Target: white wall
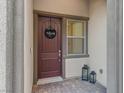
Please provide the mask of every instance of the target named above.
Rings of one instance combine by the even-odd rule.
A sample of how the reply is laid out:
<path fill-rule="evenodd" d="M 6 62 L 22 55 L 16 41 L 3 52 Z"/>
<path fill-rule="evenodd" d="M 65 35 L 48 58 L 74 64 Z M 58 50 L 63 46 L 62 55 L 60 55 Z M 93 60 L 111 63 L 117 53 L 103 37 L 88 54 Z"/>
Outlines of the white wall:
<path fill-rule="evenodd" d="M 6 93 L 6 72 L 7 74 L 6 69 L 6 62 L 7 64 L 6 59 L 6 48 L 7 44 L 6 46 L 7 40 L 6 42 L 7 28 L 6 30 L 7 26 L 7 18 L 6 14 L 7 8 L 7 0 L 0 0 L 0 93 Z"/>
<path fill-rule="evenodd" d="M 24 8 L 25 12 L 25 17 L 24 24 L 25 28 L 24 31 L 25 29 L 24 36 L 24 93 L 32 93 L 31 90 L 32 92 L 33 78 L 33 49 L 32 51 L 33 47 L 33 2 L 32 4 L 33 0 L 24 0 L 25 6 L 24 5 L 25 10 Z"/>
<path fill-rule="evenodd" d="M 107 18 L 106 20 L 107 12 L 106 8 L 107 8 L 106 4 L 106 0 L 90 0 L 89 11 L 89 15 L 90 19 L 89 22 L 89 31 L 88 36 L 89 42 L 88 40 L 89 46 L 89 56 L 90 54 L 89 64 L 91 68 L 91 70 L 95 70 L 97 73 L 97 77 L 98 83 L 99 81 L 102 85 L 106 86 L 106 82 L 107 82 L 106 78 L 107 72 L 106 74 L 107 66 L 106 68 L 107 58 L 106 60 L 107 56 L 107 29 L 106 27 L 107 23 L 106 25 Z M 103 69 L 103 74 L 100 74 L 99 69 Z"/>
<path fill-rule="evenodd" d="M 65 73 L 66 71 L 65 76 L 66 78 L 77 77 L 81 76 L 82 72 L 82 69 L 83 65 L 88 63 L 88 58 L 75 58 L 71 59 L 66 59 L 65 64 Z"/>
<path fill-rule="evenodd" d="M 37 10 L 45 11 L 57 13 L 61 13 L 66 14 L 75 15 L 84 16 L 88 16 L 88 2 L 87 1 L 89 0 L 34 0 L 34 9 Z"/>

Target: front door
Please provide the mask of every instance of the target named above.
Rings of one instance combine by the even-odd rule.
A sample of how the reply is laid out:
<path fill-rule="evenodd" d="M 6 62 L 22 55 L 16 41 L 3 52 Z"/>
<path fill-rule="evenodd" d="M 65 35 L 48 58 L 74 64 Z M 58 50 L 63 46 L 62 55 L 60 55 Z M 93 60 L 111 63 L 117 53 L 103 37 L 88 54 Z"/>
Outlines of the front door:
<path fill-rule="evenodd" d="M 61 74 L 61 19 L 57 18 L 45 17 L 39 17 L 38 22 L 38 78 L 45 78 L 49 77 L 60 76 Z"/>

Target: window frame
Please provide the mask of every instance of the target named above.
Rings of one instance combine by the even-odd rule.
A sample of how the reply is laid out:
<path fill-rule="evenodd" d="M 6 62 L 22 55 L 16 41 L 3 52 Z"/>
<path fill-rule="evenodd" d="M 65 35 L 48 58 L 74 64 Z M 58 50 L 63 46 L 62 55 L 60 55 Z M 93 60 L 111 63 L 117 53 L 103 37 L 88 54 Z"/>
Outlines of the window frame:
<path fill-rule="evenodd" d="M 66 22 L 66 58 L 78 58 L 85 57 L 89 57 L 88 50 L 88 21 L 84 20 L 74 19 L 67 19 Z M 73 38 L 78 39 L 80 39 L 80 37 L 83 41 L 84 39 L 84 53 L 74 54 L 69 54 L 68 51 L 68 39 L 70 38 L 75 39 Z M 68 25 L 69 21 L 77 21 L 82 23 L 85 22 L 84 30 L 84 34 L 83 32 L 84 36 L 68 36 L 67 32 L 68 30 Z"/>

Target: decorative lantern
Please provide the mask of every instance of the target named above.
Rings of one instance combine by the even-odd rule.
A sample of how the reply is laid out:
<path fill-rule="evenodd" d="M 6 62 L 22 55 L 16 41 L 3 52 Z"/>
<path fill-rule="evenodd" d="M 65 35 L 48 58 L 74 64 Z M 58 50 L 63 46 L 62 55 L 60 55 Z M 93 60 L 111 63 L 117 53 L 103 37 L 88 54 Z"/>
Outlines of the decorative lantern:
<path fill-rule="evenodd" d="M 86 65 L 85 64 L 83 68 L 82 66 L 82 80 L 84 80 L 88 81 L 88 79 L 89 67 Z"/>
<path fill-rule="evenodd" d="M 95 84 L 96 82 L 96 75 L 95 71 L 91 71 L 90 76 L 90 83 L 91 83 Z"/>

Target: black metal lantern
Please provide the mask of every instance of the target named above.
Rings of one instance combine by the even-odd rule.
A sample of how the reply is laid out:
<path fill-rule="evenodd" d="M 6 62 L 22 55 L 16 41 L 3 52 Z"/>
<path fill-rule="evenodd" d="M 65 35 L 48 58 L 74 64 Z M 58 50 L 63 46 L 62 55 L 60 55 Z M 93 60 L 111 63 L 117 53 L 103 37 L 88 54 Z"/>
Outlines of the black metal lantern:
<path fill-rule="evenodd" d="M 88 79 L 89 67 L 86 65 L 85 64 L 83 68 L 82 66 L 82 80 L 84 80 L 88 81 L 89 77 Z"/>
<path fill-rule="evenodd" d="M 95 84 L 96 82 L 96 75 L 95 71 L 91 71 L 90 76 L 90 83 L 91 83 Z"/>

